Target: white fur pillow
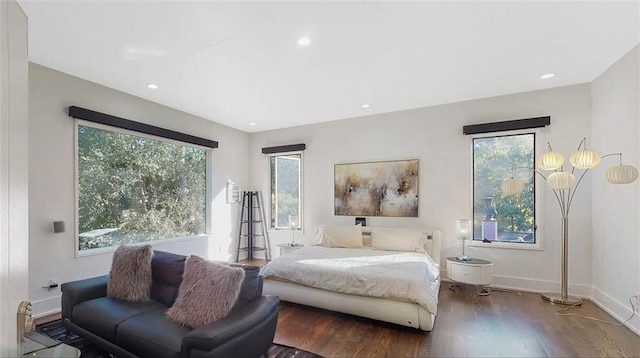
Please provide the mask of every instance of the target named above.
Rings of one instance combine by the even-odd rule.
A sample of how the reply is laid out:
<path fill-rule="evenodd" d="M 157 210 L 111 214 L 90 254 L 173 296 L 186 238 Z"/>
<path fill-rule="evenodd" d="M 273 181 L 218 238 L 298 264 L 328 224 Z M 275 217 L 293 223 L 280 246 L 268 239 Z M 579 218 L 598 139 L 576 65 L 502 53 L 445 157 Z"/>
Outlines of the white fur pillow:
<path fill-rule="evenodd" d="M 107 287 L 107 296 L 122 300 L 137 302 L 146 302 L 150 300 L 150 293 L 152 281 L 152 269 L 151 264 L 153 252 L 151 245 L 137 246 L 120 245 L 114 253 Z"/>
<path fill-rule="evenodd" d="M 182 282 L 179 288 L 178 296 L 173 305 L 166 313 L 169 318 L 183 325 L 194 328 L 212 323 L 228 315 L 238 298 L 245 275 L 244 269 L 213 262 L 195 255 L 190 255 L 186 260 Z"/>
<path fill-rule="evenodd" d="M 359 248 L 363 247 L 362 227 L 361 225 L 349 226 L 340 226 L 320 225 L 316 231 L 316 238 L 313 245 L 328 247 L 355 248 Z"/>
<path fill-rule="evenodd" d="M 425 252 L 424 247 L 427 238 L 423 232 L 417 230 L 403 229 L 393 229 L 377 229 L 371 233 L 371 247 L 383 250 L 415 252 Z"/>

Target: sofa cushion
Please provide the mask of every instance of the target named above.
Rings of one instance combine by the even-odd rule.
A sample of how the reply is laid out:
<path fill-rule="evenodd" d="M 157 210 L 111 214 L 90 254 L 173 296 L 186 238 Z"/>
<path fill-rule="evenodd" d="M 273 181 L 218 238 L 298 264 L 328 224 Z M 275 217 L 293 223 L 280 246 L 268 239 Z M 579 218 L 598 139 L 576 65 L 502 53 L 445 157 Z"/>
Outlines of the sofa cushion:
<path fill-rule="evenodd" d="M 173 306 L 167 311 L 167 315 L 173 320 L 181 324 L 191 327 L 197 327 L 212 323 L 225 316 L 230 312 L 237 300 L 246 272 L 242 269 L 210 261 L 195 255 L 190 255 L 186 260 L 184 273 L 178 296 Z"/>
<path fill-rule="evenodd" d="M 167 309 L 163 304 L 153 301 L 143 303 L 119 300 L 109 297 L 102 297 L 80 303 L 73 308 L 72 319 L 78 326 L 82 327 L 111 342 L 116 343 L 117 331 L 118 325 L 130 318 L 145 312 L 156 310 L 163 312 Z"/>
<path fill-rule="evenodd" d="M 170 320 L 166 315 L 164 310 L 156 310 L 143 313 L 127 320 L 118 326 L 117 333 L 117 342 L 120 347 L 139 357 L 179 357 L 183 337 L 191 331 L 189 328 L 180 325 Z"/>
<path fill-rule="evenodd" d="M 139 302 L 145 302 L 150 300 L 150 289 L 152 281 L 151 266 L 151 261 L 153 253 L 151 246 L 147 245 L 143 246 L 132 246 L 120 245 L 114 253 L 107 288 L 107 296 L 123 300 Z"/>
<path fill-rule="evenodd" d="M 245 277 L 241 287 L 241 290 L 236 303 L 233 309 L 241 307 L 248 302 L 256 298 L 262 294 L 260 290 L 260 279 L 259 277 L 260 267 L 256 266 L 250 266 L 244 265 L 232 264 L 229 266 L 236 267 L 240 267 L 244 269 L 245 273 Z"/>
<path fill-rule="evenodd" d="M 168 306 L 172 306 L 176 299 L 183 275 L 186 256 L 162 251 L 154 251 L 151 263 L 153 281 L 151 287 L 151 299 L 164 303 Z"/>

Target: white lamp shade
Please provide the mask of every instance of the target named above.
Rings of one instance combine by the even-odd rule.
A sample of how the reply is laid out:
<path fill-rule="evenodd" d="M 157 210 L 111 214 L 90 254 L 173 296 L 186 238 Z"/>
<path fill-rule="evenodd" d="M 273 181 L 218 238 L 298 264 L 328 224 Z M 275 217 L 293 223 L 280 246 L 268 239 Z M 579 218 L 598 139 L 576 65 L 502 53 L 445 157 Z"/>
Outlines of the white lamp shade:
<path fill-rule="evenodd" d="M 580 150 L 576 152 L 571 155 L 570 160 L 571 165 L 576 168 L 583 169 L 590 169 L 595 167 L 599 164 L 601 160 L 601 156 L 596 151 L 584 149 L 585 150 Z"/>
<path fill-rule="evenodd" d="M 546 170 L 554 170 L 559 168 L 563 165 L 564 161 L 564 157 L 560 153 L 552 151 L 549 151 L 540 156 L 537 161 L 537 165 L 539 169 Z"/>
<path fill-rule="evenodd" d="M 456 234 L 458 239 L 463 240 L 470 240 L 473 234 L 472 229 L 472 223 L 470 219 L 457 219 L 456 222 Z"/>
<path fill-rule="evenodd" d="M 634 167 L 630 165 L 617 165 L 608 169 L 606 173 L 606 177 L 608 181 L 612 184 L 628 184 L 634 182 L 638 177 L 638 170 Z"/>
<path fill-rule="evenodd" d="M 574 185 L 575 180 L 575 176 L 571 173 L 562 171 L 564 172 L 555 172 L 549 175 L 547 179 L 547 182 L 550 187 L 554 189 L 567 189 Z"/>
<path fill-rule="evenodd" d="M 519 179 L 510 178 L 508 179 L 504 179 L 501 184 L 501 188 L 502 192 L 506 195 L 515 195 L 519 194 L 523 191 L 524 187 L 524 185 L 523 181 Z"/>
<path fill-rule="evenodd" d="M 294 230 L 297 229 L 298 225 L 297 223 L 298 219 L 298 216 L 294 215 L 289 215 L 289 226 L 290 230 Z"/>

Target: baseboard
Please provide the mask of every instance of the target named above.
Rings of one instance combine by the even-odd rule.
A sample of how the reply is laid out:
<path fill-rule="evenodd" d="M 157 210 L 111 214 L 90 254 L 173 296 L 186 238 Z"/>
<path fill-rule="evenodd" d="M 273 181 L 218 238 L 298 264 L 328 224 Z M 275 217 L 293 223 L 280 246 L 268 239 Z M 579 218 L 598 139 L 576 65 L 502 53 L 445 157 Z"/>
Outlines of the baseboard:
<path fill-rule="evenodd" d="M 561 284 L 557 281 L 540 280 L 505 276 L 494 276 L 494 282 L 492 286 L 508 289 L 539 293 L 544 292 L 559 292 Z M 585 284 L 568 284 L 568 291 L 570 295 L 586 298 L 591 297 L 592 287 L 593 286 Z"/>
<path fill-rule="evenodd" d="M 544 292 L 558 292 L 560 288 L 560 281 L 552 281 L 515 277 L 508 276 L 494 275 L 493 280 L 492 287 L 500 288 L 519 291 L 539 293 Z M 592 286 L 585 284 L 569 284 L 569 294 L 584 298 L 591 298 Z M 446 269 L 441 269 L 441 276 L 443 280 L 448 281 L 446 273 Z"/>
<path fill-rule="evenodd" d="M 39 318 L 54 314 L 61 312 L 61 295 L 58 296 L 36 301 L 31 302 L 32 306 L 33 318 Z"/>
<path fill-rule="evenodd" d="M 631 316 L 632 310 L 629 303 L 624 304 L 613 298 L 595 287 L 593 287 L 593 293 L 592 302 L 619 321 L 619 322 L 623 322 Z M 640 336 L 640 317 L 637 313 L 631 320 L 624 325 L 635 333 Z"/>

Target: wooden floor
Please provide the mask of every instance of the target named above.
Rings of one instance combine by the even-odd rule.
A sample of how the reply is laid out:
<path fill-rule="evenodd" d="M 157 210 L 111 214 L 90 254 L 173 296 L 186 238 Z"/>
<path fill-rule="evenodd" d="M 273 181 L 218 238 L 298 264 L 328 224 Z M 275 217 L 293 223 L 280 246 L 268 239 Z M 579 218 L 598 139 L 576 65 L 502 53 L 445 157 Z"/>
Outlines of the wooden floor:
<path fill-rule="evenodd" d="M 567 306 L 554 305 L 542 300 L 538 294 L 494 291 L 488 296 L 477 296 L 474 287 L 467 286 L 454 292 L 443 282 L 439 298 L 439 310 L 433 331 L 428 333 L 370 320 L 289 303 L 281 304 L 275 342 L 299 348 L 327 357 L 568 357 L 640 357 L 640 337 L 624 326 L 614 326 L 583 319 L 575 316 L 560 316 L 556 311 Z M 615 320 L 588 300 L 580 307 L 573 308 L 568 311 L 607 320 Z"/>

